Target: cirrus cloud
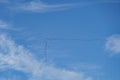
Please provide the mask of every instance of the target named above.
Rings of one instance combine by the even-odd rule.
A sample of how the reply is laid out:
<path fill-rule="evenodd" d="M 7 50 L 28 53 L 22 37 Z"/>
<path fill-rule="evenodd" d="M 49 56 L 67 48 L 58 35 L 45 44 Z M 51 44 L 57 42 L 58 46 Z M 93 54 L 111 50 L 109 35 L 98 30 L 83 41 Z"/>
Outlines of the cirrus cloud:
<path fill-rule="evenodd" d="M 40 13 L 44 12 L 59 11 L 69 9 L 76 7 L 81 7 L 79 8 L 89 6 L 97 4 L 101 3 L 99 4 L 108 3 L 120 3 L 120 1 L 118 0 L 102 0 L 98 1 L 100 0 L 90 1 L 82 1 L 75 3 L 68 3 L 58 4 L 60 3 L 56 4 L 48 4 L 40 0 L 32 0 L 28 1 L 22 0 L 15 0 L 9 1 L 11 0 L 7 0 L 3 1 L 5 0 L 0 0 L 0 3 L 8 3 L 10 4 L 5 6 L 7 6 L 7 9 L 13 10 L 15 13 L 15 11 L 18 12 L 29 12 Z"/>
<path fill-rule="evenodd" d="M 55 4 L 57 5 L 53 4 L 47 4 L 41 1 L 28 1 L 30 2 L 21 3 L 15 6 L 14 7 L 13 9 L 21 11 L 35 12 L 42 12 L 55 11 L 67 9 L 71 8 L 76 6 L 76 4 Z"/>

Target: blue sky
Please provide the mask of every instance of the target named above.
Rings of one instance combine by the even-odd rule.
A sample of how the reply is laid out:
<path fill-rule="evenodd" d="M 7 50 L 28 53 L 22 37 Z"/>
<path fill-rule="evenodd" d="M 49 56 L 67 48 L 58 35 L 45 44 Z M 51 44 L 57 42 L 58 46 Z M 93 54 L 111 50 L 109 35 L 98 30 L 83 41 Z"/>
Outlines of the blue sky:
<path fill-rule="evenodd" d="M 63 0 L 65 1 L 59 0 L 0 0 L 0 80 L 119 80 L 120 78 L 120 27 L 120 1 L 118 0 Z"/>

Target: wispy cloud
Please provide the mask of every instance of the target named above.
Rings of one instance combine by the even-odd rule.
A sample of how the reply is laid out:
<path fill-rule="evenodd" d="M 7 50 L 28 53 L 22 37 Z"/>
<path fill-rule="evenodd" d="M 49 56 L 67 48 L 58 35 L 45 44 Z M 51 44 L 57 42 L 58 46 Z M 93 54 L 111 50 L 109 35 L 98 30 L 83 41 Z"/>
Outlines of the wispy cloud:
<path fill-rule="evenodd" d="M 89 6 L 97 4 L 110 3 L 120 3 L 120 1 L 118 0 L 102 0 L 98 1 L 100 0 L 92 1 L 83 1 L 75 3 L 70 3 L 58 4 L 60 3 L 56 4 L 48 4 L 40 0 L 36 0 L 26 1 L 15 0 L 17 1 L 13 0 L 14 1 L 7 0 L 3 1 L 5 0 L 0 0 L 0 3 L 11 3 L 6 7 L 10 7 L 7 9 L 10 9 L 14 11 L 15 10 L 17 12 L 31 12 L 40 13 L 44 12 L 59 11 L 69 9 L 76 7 L 74 8 L 79 7 L 81 7 L 79 8 Z"/>
<path fill-rule="evenodd" d="M 11 38 L 3 34 L 1 34 L 0 37 L 0 70 L 4 70 L 9 69 L 17 70 L 25 73 L 26 74 L 32 75 L 29 78 L 29 80 L 93 80 L 92 78 L 87 76 L 82 72 L 77 72 L 68 70 L 55 67 L 42 61 L 37 60 L 35 56 L 35 55 L 28 50 L 26 49 L 21 45 L 16 44 Z"/>
<path fill-rule="evenodd" d="M 76 6 L 78 4 L 55 4 L 57 5 L 53 4 L 54 5 L 43 3 L 45 2 L 37 1 L 29 1 L 29 2 L 18 4 L 20 5 L 16 5 L 14 9 L 21 11 L 25 11 L 34 12 L 43 12 L 54 11 L 68 9 Z"/>
<path fill-rule="evenodd" d="M 19 31 L 20 29 L 14 27 L 13 24 L 12 24 L 8 22 L 6 22 L 2 20 L 0 20 L 0 30 L 8 30 L 15 31 Z"/>
<path fill-rule="evenodd" d="M 12 30 L 16 30 L 12 27 L 12 25 L 8 23 L 1 20 L 0 21 L 0 29 Z"/>
<path fill-rule="evenodd" d="M 120 35 L 112 35 L 112 36 L 108 38 L 106 44 L 105 43 L 106 50 L 107 50 L 113 53 L 114 54 L 120 54 Z"/>
<path fill-rule="evenodd" d="M 0 29 L 8 29 L 9 27 L 8 23 L 4 22 L 5 21 L 0 20 Z"/>
<path fill-rule="evenodd" d="M 25 2 L 27 3 L 22 3 L 18 5 L 14 6 L 14 9 L 18 11 L 22 11 L 35 12 L 39 13 L 43 12 L 56 11 L 64 10 L 76 7 L 82 7 L 89 6 L 101 3 L 120 3 L 120 1 L 118 0 L 104 0 L 96 1 L 98 0 L 94 1 L 88 1 L 80 2 L 73 4 L 74 3 L 68 4 L 70 3 L 64 4 L 47 4 L 41 1 L 37 1 L 33 0 L 34 1 Z"/>

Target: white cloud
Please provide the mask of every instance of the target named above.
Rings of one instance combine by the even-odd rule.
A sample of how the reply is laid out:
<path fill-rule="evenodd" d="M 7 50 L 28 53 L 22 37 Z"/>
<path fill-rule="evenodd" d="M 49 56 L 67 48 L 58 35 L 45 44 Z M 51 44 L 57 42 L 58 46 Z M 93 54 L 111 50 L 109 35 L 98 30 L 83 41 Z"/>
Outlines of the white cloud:
<path fill-rule="evenodd" d="M 9 1 L 11 0 L 7 0 L 3 1 L 5 0 L 0 0 L 1 3 L 9 3 L 12 5 L 8 5 L 7 8 L 13 10 L 14 11 L 15 10 L 17 12 L 34 12 L 39 13 L 46 12 L 55 11 L 59 11 L 68 9 L 76 7 L 82 7 L 89 6 L 101 3 L 101 4 L 106 3 L 120 3 L 120 1 L 118 0 L 103 0 L 89 1 L 81 1 L 74 4 L 73 3 L 59 4 L 49 4 L 45 3 L 40 0 L 34 0 L 26 1 L 26 2 L 23 0 L 15 0 Z"/>
<path fill-rule="evenodd" d="M 12 7 L 12 10 L 21 11 L 35 12 L 39 12 L 37 13 L 41 12 L 56 11 L 63 10 L 75 7 L 79 7 L 90 6 L 92 5 L 102 3 L 100 4 L 107 3 L 120 3 L 120 1 L 118 0 L 102 0 L 88 1 L 81 1 L 74 4 L 73 3 L 69 4 L 70 3 L 62 4 L 49 4 L 45 3 L 40 0 L 34 0 L 26 1 L 26 2 L 23 0 L 0 0 L 0 3 L 8 3 L 12 4 L 6 7 L 9 7 L 10 10 Z"/>
<path fill-rule="evenodd" d="M 120 35 L 112 35 L 112 36 L 108 38 L 105 46 L 106 48 L 106 50 L 110 51 L 114 54 L 120 54 Z"/>
<path fill-rule="evenodd" d="M 21 45 L 17 45 L 14 41 L 7 36 L 3 34 L 1 34 L 0 37 L 0 70 L 12 69 L 15 70 L 23 72 L 26 74 L 28 74 L 32 76 L 28 78 L 30 79 L 28 80 L 94 80 L 90 77 L 88 77 L 82 72 L 77 72 L 64 69 L 57 68 L 49 64 L 47 64 L 44 62 L 37 60 L 34 55 L 30 51 L 26 49 L 22 46 Z"/>
<path fill-rule="evenodd" d="M 19 4 L 19 5 L 14 6 L 14 9 L 20 11 L 20 10 L 23 11 L 38 12 L 43 12 L 52 11 L 61 10 L 68 9 L 72 7 L 74 7 L 78 4 L 58 4 L 54 5 L 46 4 L 40 1 L 30 1 L 28 2 Z"/>
<path fill-rule="evenodd" d="M 88 1 L 80 2 L 75 4 L 71 3 L 73 4 L 47 4 L 41 1 L 42 0 L 38 1 L 32 0 L 34 1 L 30 1 L 25 3 L 25 2 L 15 6 L 14 6 L 13 10 L 14 9 L 17 11 L 21 11 L 36 12 L 38 13 L 52 11 L 56 11 L 68 9 L 75 7 L 81 7 L 90 6 L 95 4 L 102 3 L 102 4 L 105 3 L 120 3 L 120 1 L 118 0 L 102 0 L 98 1 L 100 0 L 92 1 Z"/>

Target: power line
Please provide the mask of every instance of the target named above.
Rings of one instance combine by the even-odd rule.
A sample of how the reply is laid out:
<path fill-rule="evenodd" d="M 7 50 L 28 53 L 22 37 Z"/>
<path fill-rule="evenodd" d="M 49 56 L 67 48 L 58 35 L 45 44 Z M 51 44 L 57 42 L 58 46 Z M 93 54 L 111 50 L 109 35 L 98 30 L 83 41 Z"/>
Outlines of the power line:
<path fill-rule="evenodd" d="M 83 41 L 87 42 L 91 42 L 91 41 L 95 42 L 93 41 L 97 42 L 98 40 L 98 42 L 106 40 L 103 38 L 98 38 L 94 39 L 90 38 L 47 38 L 45 39 L 44 40 L 44 44 L 45 42 L 44 48 L 45 62 L 48 60 L 48 51 L 47 53 L 48 49 L 48 40 L 49 42 L 52 41 L 80 41 L 85 42 Z"/>
<path fill-rule="evenodd" d="M 46 38 L 46 40 L 51 41 L 101 41 L 106 39 L 103 38 L 98 38 L 94 39 L 90 38 Z"/>

